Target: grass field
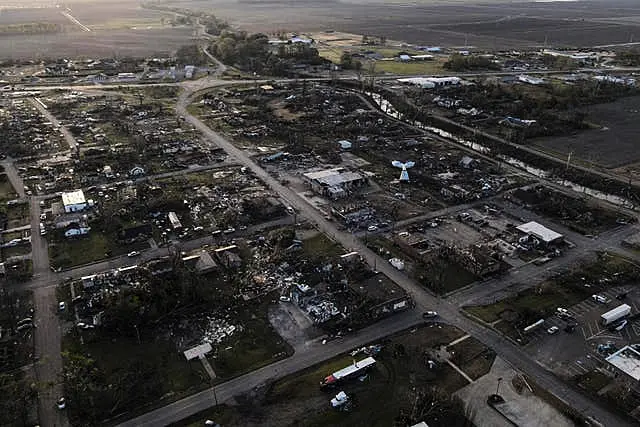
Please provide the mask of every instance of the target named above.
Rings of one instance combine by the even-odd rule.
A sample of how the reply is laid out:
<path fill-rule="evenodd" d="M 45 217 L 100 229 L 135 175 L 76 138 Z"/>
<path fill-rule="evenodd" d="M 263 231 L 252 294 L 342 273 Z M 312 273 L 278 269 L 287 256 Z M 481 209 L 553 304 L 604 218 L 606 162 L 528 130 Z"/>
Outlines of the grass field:
<path fill-rule="evenodd" d="M 314 236 L 303 241 L 303 249 L 305 253 L 316 258 L 328 258 L 340 255 L 345 253 L 344 249 L 337 243 L 331 240 L 323 234 L 319 233 Z"/>
<path fill-rule="evenodd" d="M 610 256 L 602 257 L 594 263 L 578 266 L 571 271 L 558 278 L 545 281 L 534 288 L 528 289 L 490 305 L 463 307 L 466 311 L 486 322 L 491 323 L 500 320 L 505 312 L 514 319 L 506 323 L 523 325 L 551 315 L 556 311 L 557 307 L 569 307 L 598 292 L 608 287 L 616 286 L 635 281 L 640 274 L 640 269 L 623 258 Z M 502 328 L 506 331 L 507 327 L 503 325 Z"/>
<path fill-rule="evenodd" d="M 80 344 L 79 336 L 66 336 L 63 340 L 63 349 L 65 357 L 65 368 L 68 372 L 73 370 L 76 365 L 69 362 L 78 356 L 88 358 L 95 370 L 91 379 L 84 378 L 93 384 L 90 391 L 79 395 L 74 392 L 79 385 L 72 381 L 73 376 L 68 376 L 66 385 L 69 416 L 72 421 L 84 423 L 106 418 L 150 404 L 166 403 L 209 386 L 209 379 L 198 360 L 187 362 L 184 358 L 170 343 L 143 336 L 141 345 L 134 339 L 124 338 L 95 340 L 88 334 L 83 337 L 85 344 Z"/>
<path fill-rule="evenodd" d="M 174 427 L 199 426 L 209 419 L 226 426 L 259 425 L 300 426 L 373 426 L 412 425 L 415 421 L 410 417 L 413 405 L 421 405 L 421 392 L 434 388 L 440 391 L 442 397 L 447 396 L 467 384 L 463 377 L 444 363 L 431 370 L 425 365 L 425 358 L 430 350 L 459 338 L 463 332 L 445 325 L 440 328 L 432 326 L 394 336 L 385 341 L 382 351 L 374 356 L 378 364 L 360 381 L 356 379 L 345 382 L 336 388 L 325 390 L 320 389 L 319 384 L 322 379 L 331 373 L 365 357 L 362 353 L 354 357 L 345 354 L 276 381 L 265 391 L 256 391 L 236 398 L 237 406 L 221 406 L 208 409 L 174 425 Z M 463 425 L 462 409 L 454 410 L 440 399 L 434 399 L 437 415 L 428 415 L 423 418 L 430 425 L 445 425 L 453 427 Z M 342 389 L 352 398 L 353 406 L 349 411 L 339 411 L 331 408 L 329 401 Z M 475 355 L 486 350 L 470 341 L 466 347 Z"/>
<path fill-rule="evenodd" d="M 134 250 L 139 250 L 148 248 L 148 244 L 144 242 L 127 245 L 119 245 L 115 242 L 115 238 L 111 238 L 102 233 L 97 230 L 91 230 L 88 235 L 80 237 L 68 239 L 64 237 L 63 231 L 57 231 L 50 234 L 51 242 L 49 248 L 49 254 L 52 267 L 58 267 L 67 268 L 102 260 L 114 256 L 122 255 Z"/>
<path fill-rule="evenodd" d="M 239 322 L 243 327 L 243 331 L 235 334 L 225 342 L 224 348 L 220 347 L 215 359 L 211 360 L 211 364 L 220 380 L 227 379 L 256 369 L 284 358 L 294 353 L 291 348 L 277 333 L 269 323 L 267 316 L 267 309 L 268 303 L 264 303 L 257 307 L 246 307 L 243 317 Z"/>
<path fill-rule="evenodd" d="M 401 62 L 397 61 L 375 61 L 375 69 L 376 73 L 402 74 L 407 75 L 436 75 L 445 73 L 443 66 L 443 61 L 436 60 L 432 61 Z"/>

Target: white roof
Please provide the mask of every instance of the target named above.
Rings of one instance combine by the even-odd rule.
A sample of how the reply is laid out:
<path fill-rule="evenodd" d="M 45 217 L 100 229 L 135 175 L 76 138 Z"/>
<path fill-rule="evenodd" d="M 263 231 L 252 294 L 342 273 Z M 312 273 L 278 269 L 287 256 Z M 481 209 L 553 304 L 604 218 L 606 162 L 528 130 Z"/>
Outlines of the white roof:
<path fill-rule="evenodd" d="M 606 361 L 619 369 L 636 380 L 640 380 L 640 352 L 639 352 L 631 346 L 626 346 L 606 358 Z"/>
<path fill-rule="evenodd" d="M 369 367 L 375 364 L 376 360 L 371 357 L 367 357 L 367 358 L 346 367 L 337 371 L 332 374 L 334 378 L 339 379 L 350 375 L 361 370 Z"/>
<path fill-rule="evenodd" d="M 333 169 L 329 169 L 313 172 L 309 172 L 304 174 L 305 177 L 311 180 L 313 180 L 320 179 L 325 177 L 339 174 L 345 171 L 344 170 L 343 168 L 331 168 Z"/>
<path fill-rule="evenodd" d="M 459 84 L 463 81 L 457 77 L 413 77 L 411 78 L 405 78 L 397 79 L 398 82 L 403 83 L 416 85 L 420 86 L 424 88 L 432 88 L 437 85 L 450 84 Z"/>
<path fill-rule="evenodd" d="M 532 221 L 521 225 L 517 227 L 518 230 L 524 233 L 532 235 L 537 238 L 538 238 L 546 243 L 552 242 L 563 237 L 564 236 L 536 222 Z"/>
<path fill-rule="evenodd" d="M 184 354 L 187 360 L 191 360 L 195 358 L 205 354 L 211 351 L 212 347 L 209 343 L 205 343 L 200 345 L 184 351 Z"/>
<path fill-rule="evenodd" d="M 66 192 L 62 193 L 62 201 L 64 206 L 68 206 L 73 205 L 86 203 L 86 200 L 83 191 L 80 189 L 70 192 Z"/>
<path fill-rule="evenodd" d="M 334 168 L 315 172 L 305 173 L 304 175 L 307 179 L 321 183 L 331 187 L 340 185 L 341 184 L 362 179 L 362 175 L 356 172 L 347 171 L 343 168 Z"/>

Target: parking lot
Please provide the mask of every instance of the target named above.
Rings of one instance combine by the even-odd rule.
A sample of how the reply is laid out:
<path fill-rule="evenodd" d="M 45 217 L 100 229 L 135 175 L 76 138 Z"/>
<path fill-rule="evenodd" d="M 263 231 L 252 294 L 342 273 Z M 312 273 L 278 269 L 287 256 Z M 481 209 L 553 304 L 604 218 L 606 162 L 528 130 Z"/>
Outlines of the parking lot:
<path fill-rule="evenodd" d="M 563 376 L 570 377 L 583 374 L 603 365 L 608 354 L 602 351 L 603 346 L 610 346 L 618 349 L 632 343 L 640 342 L 640 319 L 634 319 L 634 316 L 640 314 L 640 290 L 632 290 L 627 287 L 618 287 L 597 293 L 606 299 L 607 303 L 600 303 L 591 298 L 586 299 L 581 302 L 570 307 L 565 307 L 573 317 L 564 319 L 557 315 L 546 318 L 543 325 L 529 334 L 530 340 L 527 347 L 539 362 Z M 613 331 L 601 324 L 600 315 L 622 304 L 627 304 L 632 307 L 629 321 L 621 331 Z M 573 333 L 566 333 L 565 329 L 568 323 L 578 323 Z M 555 326 L 559 329 L 555 334 L 549 334 L 548 330 Z M 627 293 L 626 298 L 619 300 L 615 297 L 622 293 Z"/>

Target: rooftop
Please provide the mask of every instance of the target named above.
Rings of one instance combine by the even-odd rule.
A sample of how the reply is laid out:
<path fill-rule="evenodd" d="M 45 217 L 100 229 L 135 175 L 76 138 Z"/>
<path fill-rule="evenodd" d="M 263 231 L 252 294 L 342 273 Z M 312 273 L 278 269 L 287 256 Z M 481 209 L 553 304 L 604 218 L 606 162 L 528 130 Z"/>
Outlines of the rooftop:
<path fill-rule="evenodd" d="M 66 192 L 62 193 L 62 201 L 65 206 L 67 206 L 86 203 L 86 200 L 83 191 L 79 189 L 71 192 Z"/>
<path fill-rule="evenodd" d="M 304 175 L 308 180 L 316 181 L 329 187 L 338 186 L 341 184 L 353 181 L 357 181 L 363 179 L 363 176 L 359 173 L 346 170 L 343 168 L 334 168 L 315 172 L 304 173 Z"/>
<path fill-rule="evenodd" d="M 640 380 L 640 352 L 633 347 L 635 346 L 626 346 L 606 358 L 607 362 L 619 369 L 637 381 Z"/>
<path fill-rule="evenodd" d="M 518 230 L 524 233 L 532 235 L 540 239 L 546 243 L 550 243 L 563 237 L 564 236 L 536 222 L 532 221 L 521 225 L 517 227 Z"/>

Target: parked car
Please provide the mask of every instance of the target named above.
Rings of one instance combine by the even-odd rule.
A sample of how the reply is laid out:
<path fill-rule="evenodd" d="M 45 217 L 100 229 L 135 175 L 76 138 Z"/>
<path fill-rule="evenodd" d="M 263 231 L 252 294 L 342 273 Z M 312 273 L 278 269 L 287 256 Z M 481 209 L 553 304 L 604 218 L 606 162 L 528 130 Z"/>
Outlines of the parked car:
<path fill-rule="evenodd" d="M 555 326 L 553 326 L 549 328 L 548 327 L 547 332 L 548 334 L 552 335 L 558 332 L 559 331 L 559 327 Z"/>
<path fill-rule="evenodd" d="M 626 298 L 628 293 L 627 292 L 623 292 L 616 295 L 616 299 L 621 300 L 625 299 Z"/>
<path fill-rule="evenodd" d="M 66 401 L 64 397 L 60 397 L 57 401 L 56 405 L 59 410 L 62 410 L 66 408 Z"/>
<path fill-rule="evenodd" d="M 66 308 L 66 303 L 64 301 L 60 301 L 62 302 L 59 302 L 59 306 L 58 306 L 60 311 L 64 311 Z"/>
<path fill-rule="evenodd" d="M 435 311 L 427 311 L 422 314 L 423 319 L 432 319 L 437 317 L 438 315 L 439 314 Z"/>
<path fill-rule="evenodd" d="M 592 294 L 592 299 L 596 302 L 602 304 L 606 304 L 610 302 L 610 300 L 602 295 L 594 294 L 593 296 Z"/>
<path fill-rule="evenodd" d="M 378 230 L 378 227 L 376 225 L 372 225 L 367 228 L 368 233 L 369 232 L 374 232 Z"/>

